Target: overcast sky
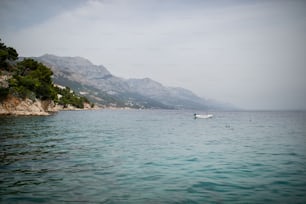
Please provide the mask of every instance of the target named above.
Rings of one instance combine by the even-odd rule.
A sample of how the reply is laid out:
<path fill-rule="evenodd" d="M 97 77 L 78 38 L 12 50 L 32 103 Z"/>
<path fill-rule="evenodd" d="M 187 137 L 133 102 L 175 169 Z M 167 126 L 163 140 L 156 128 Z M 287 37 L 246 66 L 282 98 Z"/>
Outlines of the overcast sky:
<path fill-rule="evenodd" d="M 306 109 L 306 1 L 282 0 L 268 1 L 247 1 L 161 0 L 103 0 L 99 1 L 73 0 L 0 0 L 0 37 L 4 43 L 17 49 L 21 56 L 40 56 L 47 53 L 62 56 L 83 56 L 95 64 L 102 64 L 114 75 L 125 78 L 140 78 L 149 77 L 167 86 L 180 86 L 191 90 L 199 96 L 230 103 L 245 109 Z"/>

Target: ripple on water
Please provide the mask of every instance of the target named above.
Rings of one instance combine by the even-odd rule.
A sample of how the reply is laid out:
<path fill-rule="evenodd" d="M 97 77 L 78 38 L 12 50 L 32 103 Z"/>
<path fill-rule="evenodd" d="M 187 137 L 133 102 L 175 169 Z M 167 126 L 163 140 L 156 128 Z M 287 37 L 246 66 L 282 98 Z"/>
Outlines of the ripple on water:
<path fill-rule="evenodd" d="M 306 155 L 306 113 L 240 112 L 217 112 L 212 120 L 193 120 L 192 113 L 181 111 L 162 111 L 156 110 L 144 111 L 115 111 L 105 110 L 103 111 L 73 112 L 61 112 L 50 117 L 0 117 L 0 202 L 7 203 L 70 203 L 215 203 L 306 203 L 306 165 L 305 161 Z"/>

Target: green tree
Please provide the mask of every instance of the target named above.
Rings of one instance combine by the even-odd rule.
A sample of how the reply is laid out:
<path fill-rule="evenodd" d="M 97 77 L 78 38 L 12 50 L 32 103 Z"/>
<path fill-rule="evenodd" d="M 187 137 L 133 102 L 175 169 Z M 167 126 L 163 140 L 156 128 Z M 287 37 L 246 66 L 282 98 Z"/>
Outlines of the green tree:
<path fill-rule="evenodd" d="M 4 69 L 7 70 L 10 66 L 10 62 L 18 59 L 18 55 L 17 51 L 13 48 L 12 47 L 8 47 L 3 43 L 1 42 L 1 38 L 0 41 L 0 69 Z"/>
<path fill-rule="evenodd" d="M 27 96 L 30 91 L 34 93 L 36 97 L 44 100 L 51 99 L 53 100 L 56 99 L 57 94 L 53 86 L 51 77 L 53 73 L 49 68 L 38 62 L 32 59 L 25 59 L 18 63 L 16 73 L 13 78 L 10 82 L 11 87 L 12 87 L 23 97 Z"/>
<path fill-rule="evenodd" d="M 14 48 L 8 47 L 3 43 L 2 43 L 0 38 L 0 70 L 7 70 L 4 72 L 9 72 L 13 77 L 8 80 L 9 87 L 0 87 L 0 100 L 5 99 L 9 93 L 10 94 L 23 98 L 29 98 L 33 100 L 37 98 L 44 100 L 52 100 L 66 106 L 69 104 L 79 108 L 83 108 L 85 102 L 90 103 L 85 97 L 81 97 L 76 95 L 70 88 L 62 89 L 55 87 L 52 82 L 52 78 L 53 73 L 50 68 L 47 67 L 41 63 L 29 58 L 17 63 L 11 63 L 18 59 L 18 54 Z M 59 93 L 62 97 L 60 98 L 56 97 Z"/>
<path fill-rule="evenodd" d="M 61 95 L 57 102 L 65 107 L 67 107 L 69 104 L 78 108 L 84 108 L 84 103 L 90 103 L 88 99 L 87 98 L 82 96 L 78 96 L 68 87 L 67 87 L 63 89 L 56 87 L 55 88 L 57 93 Z"/>

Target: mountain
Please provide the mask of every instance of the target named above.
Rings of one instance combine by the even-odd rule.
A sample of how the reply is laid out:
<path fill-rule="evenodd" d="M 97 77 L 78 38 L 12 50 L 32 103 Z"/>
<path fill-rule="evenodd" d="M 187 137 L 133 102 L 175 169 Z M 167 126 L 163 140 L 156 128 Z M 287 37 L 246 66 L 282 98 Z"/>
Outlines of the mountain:
<path fill-rule="evenodd" d="M 133 90 L 138 93 L 142 95 L 160 102 L 168 106 L 173 107 L 177 109 L 208 109 L 213 108 L 206 104 L 205 100 L 197 96 L 190 91 L 182 88 L 166 87 L 159 83 L 148 78 L 142 79 L 128 79 L 127 81 L 130 90 Z"/>
<path fill-rule="evenodd" d="M 50 67 L 54 74 L 53 81 L 58 84 L 71 87 L 75 91 L 85 96 L 95 103 L 106 106 L 132 107 L 135 108 L 156 108 L 179 109 L 193 109 L 208 110 L 226 108 L 223 105 L 216 102 L 209 101 L 199 97 L 190 91 L 182 88 L 165 87 L 160 83 L 149 78 L 139 79 L 125 79 L 112 75 L 103 65 L 95 65 L 86 59 L 79 57 L 61 57 L 47 54 L 42 56 L 34 58 L 35 59 Z"/>
<path fill-rule="evenodd" d="M 72 81 L 78 82 L 81 84 L 92 86 L 98 88 L 102 91 L 108 92 L 115 88 L 115 87 L 119 89 L 123 89 L 124 84 L 122 84 L 122 80 L 119 78 L 111 75 L 111 73 L 102 65 L 98 66 L 94 65 L 86 59 L 79 57 L 60 57 L 53 55 L 49 55 L 47 54 L 35 59 L 41 62 L 48 66 L 53 70 L 55 78 L 55 82 L 59 78 L 66 78 Z"/>

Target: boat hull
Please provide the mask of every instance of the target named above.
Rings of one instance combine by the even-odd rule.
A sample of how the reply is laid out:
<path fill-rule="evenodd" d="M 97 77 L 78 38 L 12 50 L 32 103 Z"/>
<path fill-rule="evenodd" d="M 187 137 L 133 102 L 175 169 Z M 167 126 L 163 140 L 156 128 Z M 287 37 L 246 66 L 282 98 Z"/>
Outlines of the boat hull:
<path fill-rule="evenodd" d="M 204 115 L 196 114 L 194 116 L 195 119 L 208 119 L 213 117 L 213 115 L 211 114 Z"/>

